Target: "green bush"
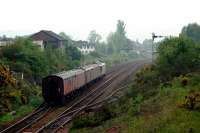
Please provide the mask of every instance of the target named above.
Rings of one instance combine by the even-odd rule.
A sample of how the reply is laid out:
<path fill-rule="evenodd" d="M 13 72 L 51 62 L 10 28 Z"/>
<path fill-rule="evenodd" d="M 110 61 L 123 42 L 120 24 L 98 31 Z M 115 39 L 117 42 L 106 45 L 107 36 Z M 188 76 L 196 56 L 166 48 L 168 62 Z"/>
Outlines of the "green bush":
<path fill-rule="evenodd" d="M 41 104 L 43 100 L 42 97 L 36 96 L 32 96 L 30 99 L 30 105 L 36 108 L 37 107 Z"/>
<path fill-rule="evenodd" d="M 180 37 L 172 37 L 164 40 L 164 41 L 159 44 L 158 51 L 158 57 L 156 61 L 156 65 L 157 69 L 159 72 L 162 81 L 166 81 L 171 79 L 175 76 L 180 76 L 181 74 L 185 74 L 198 70 L 200 66 L 200 57 L 199 46 L 197 45 L 192 41 L 186 38 Z"/>
<path fill-rule="evenodd" d="M 141 104 L 143 100 L 143 96 L 139 94 L 138 93 L 137 97 L 133 98 L 135 99 L 131 98 L 129 100 L 129 108 L 128 112 L 130 116 L 132 116 L 138 114 L 140 111 L 140 105 L 141 107 L 140 103 Z"/>
<path fill-rule="evenodd" d="M 115 114 L 110 108 L 103 106 L 105 107 L 103 107 L 96 112 L 92 112 L 80 114 L 74 117 L 76 118 L 73 119 L 73 123 L 71 129 L 74 129 L 86 127 L 92 127 L 100 125 L 103 122 L 115 116 Z"/>

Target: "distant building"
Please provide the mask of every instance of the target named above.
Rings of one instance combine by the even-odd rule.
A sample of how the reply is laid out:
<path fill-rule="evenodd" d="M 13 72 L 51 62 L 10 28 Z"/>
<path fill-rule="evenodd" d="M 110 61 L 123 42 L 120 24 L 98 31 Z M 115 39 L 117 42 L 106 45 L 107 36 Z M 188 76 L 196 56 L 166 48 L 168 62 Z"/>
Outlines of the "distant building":
<path fill-rule="evenodd" d="M 0 47 L 2 47 L 12 44 L 14 40 L 12 38 L 8 38 L 5 36 L 1 37 L 0 38 Z"/>
<path fill-rule="evenodd" d="M 80 50 L 82 54 L 88 54 L 95 51 L 95 47 L 94 44 L 90 43 L 86 41 L 80 41 L 82 40 L 78 41 L 75 41 L 73 42 L 74 44 L 78 49 L 79 50 Z"/>
<path fill-rule="evenodd" d="M 55 48 L 64 48 L 64 44 L 67 40 L 64 39 L 64 38 L 57 34 L 51 31 L 43 30 L 39 31 L 39 32 L 32 35 L 30 37 L 33 41 L 36 44 L 42 49 L 47 48 L 49 46 Z"/>

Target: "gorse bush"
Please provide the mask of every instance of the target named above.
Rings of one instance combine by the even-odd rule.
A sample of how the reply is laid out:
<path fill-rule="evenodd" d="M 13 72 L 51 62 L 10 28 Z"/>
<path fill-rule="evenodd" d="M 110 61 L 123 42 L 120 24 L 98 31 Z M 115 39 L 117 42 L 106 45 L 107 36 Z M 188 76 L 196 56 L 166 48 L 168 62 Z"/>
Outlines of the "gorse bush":
<path fill-rule="evenodd" d="M 15 105 L 23 104 L 27 104 L 28 102 L 28 96 L 32 95 L 30 94 L 28 90 L 29 88 L 24 82 L 20 80 L 16 80 L 15 78 L 10 71 L 6 66 L 0 64 L 0 99 L 0 108 L 1 112 L 0 113 L 2 114 L 8 111 L 11 111 Z"/>
<path fill-rule="evenodd" d="M 181 75 L 180 78 L 182 86 L 184 86 L 188 85 L 189 79 L 186 75 Z"/>
<path fill-rule="evenodd" d="M 7 67 L 4 65 L 0 64 L 0 87 L 9 85 L 14 86 L 16 85 L 16 80 L 13 76 L 8 68 L 9 67 Z"/>
<path fill-rule="evenodd" d="M 191 91 L 193 92 L 191 92 L 186 96 L 185 97 L 184 101 L 181 107 L 182 107 L 192 110 L 196 109 L 200 109 L 200 92 L 196 91 L 196 92 Z"/>
<path fill-rule="evenodd" d="M 166 39 L 159 44 L 158 49 L 158 56 L 155 62 L 155 64 L 147 66 L 146 66 L 139 71 L 136 75 L 135 81 L 136 81 L 138 85 L 143 86 L 146 88 L 145 86 L 156 86 L 160 84 L 161 83 L 165 83 L 171 80 L 175 77 L 178 77 L 182 75 L 186 75 L 188 73 L 194 72 L 200 69 L 200 47 L 191 40 L 182 37 L 178 37 L 172 38 L 172 37 Z M 183 76 L 181 78 L 182 85 L 184 86 L 188 84 L 189 80 L 187 77 Z"/>
<path fill-rule="evenodd" d="M 36 86 L 41 84 L 41 79 L 45 76 L 50 74 L 59 72 L 61 71 L 70 69 L 76 66 L 79 66 L 80 62 L 80 53 L 76 48 L 72 46 L 68 46 L 68 44 L 65 44 L 65 49 L 55 49 L 48 47 L 44 50 L 42 50 L 28 38 L 19 38 L 15 39 L 12 45 L 5 46 L 0 49 L 0 63 L 5 65 L 0 65 L 0 108 L 1 114 L 11 111 L 24 104 L 28 105 L 30 103 L 34 108 L 42 102 L 41 95 L 41 88 Z M 23 79 L 21 78 L 23 73 Z"/>

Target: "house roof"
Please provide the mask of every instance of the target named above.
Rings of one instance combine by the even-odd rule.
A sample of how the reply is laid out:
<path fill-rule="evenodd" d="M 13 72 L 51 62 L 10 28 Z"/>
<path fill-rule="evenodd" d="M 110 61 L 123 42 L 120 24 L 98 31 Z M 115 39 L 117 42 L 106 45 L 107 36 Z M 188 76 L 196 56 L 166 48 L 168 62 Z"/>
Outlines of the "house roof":
<path fill-rule="evenodd" d="M 58 39 L 59 40 L 66 40 L 64 38 L 57 34 L 51 31 L 43 30 L 41 31 L 44 32 L 49 35 Z"/>
<path fill-rule="evenodd" d="M 42 32 L 49 36 L 57 39 L 61 41 L 66 40 L 64 38 L 57 34 L 51 31 L 47 30 L 42 30 L 39 32 L 32 35 L 33 37 L 34 35 Z"/>

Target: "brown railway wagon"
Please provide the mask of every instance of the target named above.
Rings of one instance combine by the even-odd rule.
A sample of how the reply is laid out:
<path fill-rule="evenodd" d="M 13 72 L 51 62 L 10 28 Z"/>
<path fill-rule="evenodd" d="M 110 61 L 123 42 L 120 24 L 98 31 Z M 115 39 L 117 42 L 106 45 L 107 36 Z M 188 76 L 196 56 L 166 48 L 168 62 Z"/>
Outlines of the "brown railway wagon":
<path fill-rule="evenodd" d="M 42 85 L 42 92 L 44 99 L 47 103 L 62 103 L 62 105 L 65 101 L 65 96 L 71 96 L 72 93 L 74 96 L 74 92 L 75 92 L 86 85 L 100 78 L 105 75 L 105 63 L 100 63 L 102 64 L 94 64 L 86 66 L 80 69 L 76 69 L 68 71 L 66 71 L 52 75 L 48 76 L 45 78 L 43 78 Z"/>
<path fill-rule="evenodd" d="M 101 66 L 97 64 L 91 64 L 93 65 L 89 65 L 82 68 L 85 70 L 86 80 L 86 82 L 89 83 L 94 80 L 101 76 L 102 75 Z"/>
<path fill-rule="evenodd" d="M 70 75 L 65 74 L 67 75 L 65 75 L 66 77 L 63 76 L 64 84 L 64 95 L 68 94 L 69 93 L 74 90 L 78 89 L 83 86 L 84 86 L 86 82 L 85 81 L 85 75 L 83 70 L 79 69 L 80 70 L 72 71 L 71 74 L 67 73 Z"/>
<path fill-rule="evenodd" d="M 42 89 L 43 93 L 42 93 L 44 98 L 46 102 L 50 103 L 52 102 L 59 103 L 63 103 L 65 99 L 65 97 L 64 96 L 74 91 L 75 90 L 80 88 L 86 84 L 85 79 L 85 77 L 84 70 L 80 69 L 76 69 L 76 70 L 65 71 L 54 75 L 49 76 L 43 79 L 42 84 Z"/>
<path fill-rule="evenodd" d="M 42 84 L 42 94 L 45 101 L 49 103 L 52 101 L 57 102 L 55 103 L 60 102 L 61 102 L 62 99 L 60 99 L 62 96 L 63 95 L 61 89 L 59 88 L 63 88 L 63 83 L 62 85 L 63 79 L 57 76 L 52 75 L 50 76 L 49 76 L 43 79 Z"/>

